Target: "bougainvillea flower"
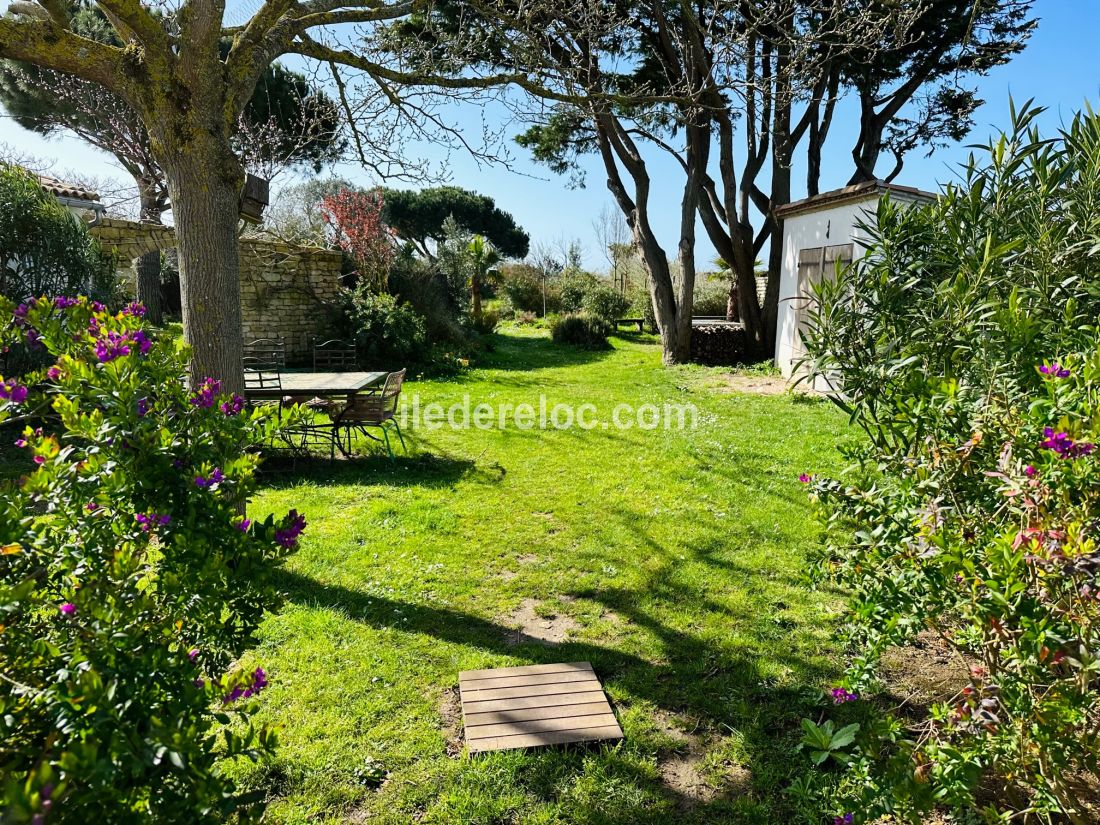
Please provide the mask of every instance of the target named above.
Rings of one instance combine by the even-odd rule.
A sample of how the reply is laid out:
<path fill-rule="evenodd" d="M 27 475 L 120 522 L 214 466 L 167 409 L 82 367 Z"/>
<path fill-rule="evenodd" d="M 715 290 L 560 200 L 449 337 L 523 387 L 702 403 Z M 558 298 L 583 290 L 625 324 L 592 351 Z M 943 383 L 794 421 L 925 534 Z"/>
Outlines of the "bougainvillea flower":
<path fill-rule="evenodd" d="M 1058 362 L 1055 362 L 1050 365 L 1042 365 L 1038 366 L 1039 372 L 1050 377 L 1061 378 L 1070 377 L 1071 371 L 1061 366 Z"/>
<path fill-rule="evenodd" d="M 282 546 L 288 549 L 296 548 L 298 539 L 300 535 L 306 526 L 306 519 L 303 515 L 298 514 L 296 510 L 291 510 L 285 519 L 283 526 L 275 531 L 275 540 Z"/>
<path fill-rule="evenodd" d="M 65 602 L 59 606 L 59 610 L 62 614 L 67 615 L 71 615 L 76 612 L 76 607 L 73 603 Z"/>
<path fill-rule="evenodd" d="M 228 401 L 223 402 L 220 406 L 221 411 L 228 416 L 233 416 L 239 414 L 243 409 L 246 401 L 239 395 L 234 393 Z"/>
<path fill-rule="evenodd" d="M 206 489 L 224 481 L 224 474 L 220 468 L 216 468 L 209 477 L 197 476 L 194 480 L 195 485 L 201 489 Z"/>
<path fill-rule="evenodd" d="M 1094 444 L 1082 442 L 1075 442 L 1064 432 L 1055 432 L 1051 427 L 1046 427 L 1043 432 L 1045 440 L 1040 443 L 1041 448 L 1051 450 L 1062 458 L 1072 459 L 1089 455 L 1096 449 Z"/>
<path fill-rule="evenodd" d="M 221 381 L 211 377 L 205 377 L 198 390 L 189 400 L 192 405 L 201 408 L 209 408 L 213 406 L 216 396 L 220 393 L 222 385 Z"/>
<path fill-rule="evenodd" d="M 858 694 L 850 692 L 843 688 L 838 687 L 831 690 L 831 695 L 835 704 L 843 704 L 849 702 L 858 700 Z"/>
<path fill-rule="evenodd" d="M 811 483 L 813 476 L 809 474 L 803 473 L 799 475 L 798 480 L 802 483 Z"/>
<path fill-rule="evenodd" d="M 139 513 L 135 515 L 135 520 L 140 524 L 143 531 L 149 532 L 152 527 L 159 526 L 167 526 L 170 522 L 170 516 L 166 514 L 148 513 L 150 514 Z"/>
<path fill-rule="evenodd" d="M 223 702 L 227 704 L 234 702 L 242 698 L 247 698 L 257 694 L 268 685 L 266 674 L 262 667 L 257 667 L 251 676 L 250 683 L 246 686 L 235 686 L 232 691 L 224 697 Z"/>
<path fill-rule="evenodd" d="M 13 403 L 23 403 L 26 399 L 28 395 L 28 388 L 14 379 L 10 379 L 6 381 L 0 379 L 0 399 L 10 400 Z"/>

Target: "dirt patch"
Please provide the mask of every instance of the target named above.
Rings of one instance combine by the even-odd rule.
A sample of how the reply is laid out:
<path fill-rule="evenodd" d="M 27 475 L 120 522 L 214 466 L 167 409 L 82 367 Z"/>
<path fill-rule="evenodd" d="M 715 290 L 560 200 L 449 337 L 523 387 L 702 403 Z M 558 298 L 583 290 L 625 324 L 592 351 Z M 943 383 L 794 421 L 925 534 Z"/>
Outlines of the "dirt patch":
<path fill-rule="evenodd" d="M 701 775 L 700 768 L 706 750 L 702 738 L 694 732 L 687 731 L 669 714 L 658 712 L 653 719 L 664 736 L 676 743 L 672 751 L 659 757 L 658 768 L 663 783 L 677 796 L 681 808 L 689 808 L 709 802 L 717 796 L 717 790 Z"/>
<path fill-rule="evenodd" d="M 676 744 L 658 754 L 658 769 L 663 784 L 676 796 L 680 809 L 685 811 L 720 798 L 730 798 L 747 793 L 751 787 L 751 772 L 741 766 L 727 763 L 716 776 L 713 769 L 704 776 L 703 765 L 713 738 L 707 731 L 700 731 L 687 720 L 682 724 L 670 714 L 658 710 L 654 717 L 654 721 L 663 734 Z"/>
<path fill-rule="evenodd" d="M 690 751 L 683 754 L 676 754 L 660 761 L 659 768 L 662 782 L 676 794 L 681 808 L 687 809 L 712 801 L 717 795 L 718 791 L 706 781 L 698 770 L 703 754 Z"/>
<path fill-rule="evenodd" d="M 445 749 L 448 757 L 455 758 L 461 754 L 463 746 L 463 733 L 461 703 L 458 689 L 453 687 L 445 690 L 439 704 L 438 712 L 441 722 L 441 730 L 446 740 Z"/>
<path fill-rule="evenodd" d="M 889 686 L 892 697 L 921 713 L 933 704 L 949 700 L 969 683 L 969 669 L 971 664 L 954 651 L 941 637 L 930 631 L 923 631 L 908 645 L 888 651 L 882 658 L 881 675 Z"/>
<path fill-rule="evenodd" d="M 751 394 L 773 396 L 786 394 L 790 386 L 787 380 L 781 377 L 729 374 L 715 377 L 715 388 L 722 392 Z"/>
<path fill-rule="evenodd" d="M 532 565 L 538 562 L 539 557 L 534 554 L 524 554 L 516 557 L 516 562 L 521 565 L 527 566 L 528 565 Z"/>
<path fill-rule="evenodd" d="M 568 616 L 554 614 L 546 616 L 539 615 L 535 610 L 541 603 L 536 599 L 529 599 L 524 600 L 514 612 L 505 617 L 504 622 L 515 629 L 506 634 L 505 639 L 508 644 L 513 645 L 534 642 L 553 646 L 565 641 L 571 632 L 576 630 L 579 626 L 575 620 Z"/>
<path fill-rule="evenodd" d="M 498 573 L 498 578 L 505 582 L 509 582 L 517 578 L 519 574 L 517 572 L 509 570 L 505 570 Z"/>

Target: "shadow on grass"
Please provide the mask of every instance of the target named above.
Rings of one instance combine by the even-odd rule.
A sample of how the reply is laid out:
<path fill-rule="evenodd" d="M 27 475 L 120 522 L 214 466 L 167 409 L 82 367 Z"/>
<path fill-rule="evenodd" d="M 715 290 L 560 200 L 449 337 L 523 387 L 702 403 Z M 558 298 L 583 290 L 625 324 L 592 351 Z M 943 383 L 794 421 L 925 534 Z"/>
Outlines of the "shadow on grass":
<path fill-rule="evenodd" d="M 634 804 L 620 805 L 613 810 L 592 811 L 579 801 L 569 802 L 568 821 L 621 825 L 649 822 L 760 822 L 783 812 L 783 790 L 795 776 L 809 768 L 792 753 L 800 718 L 817 713 L 821 695 L 810 687 L 833 675 L 790 652 L 771 650 L 767 656 L 782 669 L 791 668 L 800 675 L 800 683 L 785 686 L 760 671 L 756 651 L 739 651 L 687 630 L 671 627 L 638 604 L 642 593 L 667 605 L 690 603 L 717 610 L 700 593 L 655 574 L 655 579 L 638 589 L 576 589 L 569 595 L 597 602 L 660 640 L 663 654 L 655 663 L 603 641 L 569 640 L 554 646 L 492 620 L 450 609 L 392 599 L 324 583 L 292 571 L 281 572 L 279 585 L 295 603 L 338 610 L 366 625 L 428 635 L 445 642 L 521 659 L 534 664 L 589 660 L 611 694 L 626 704 L 643 700 L 664 712 L 685 715 L 719 738 L 736 731 L 745 756 L 742 766 L 749 774 L 745 783 L 707 800 L 691 799 L 656 776 L 631 765 L 612 747 L 574 747 L 544 751 L 523 768 L 525 787 L 538 796 L 542 788 L 550 801 L 563 802 L 555 790 L 565 778 L 578 775 L 594 750 L 598 748 L 601 772 L 609 772 L 642 788 L 646 794 Z M 656 756 L 668 747 L 646 733 L 630 739 L 625 746 Z M 394 625 L 394 615 L 402 616 L 401 625 Z"/>
<path fill-rule="evenodd" d="M 271 489 L 290 488 L 306 482 L 322 486 L 355 485 L 386 485 L 405 484 L 429 487 L 449 487 L 475 473 L 483 474 L 489 482 L 500 478 L 489 468 L 479 469 L 474 461 L 428 454 L 406 456 L 399 454 L 393 462 L 383 453 L 339 459 L 330 461 L 327 456 L 268 457 L 261 466 L 264 486 Z"/>
<path fill-rule="evenodd" d="M 575 346 L 556 344 L 547 337 L 523 337 L 499 334 L 493 334 L 494 350 L 478 360 L 477 368 L 504 371 L 525 371 L 561 368 L 593 363 L 604 359 L 615 351 L 610 347 L 602 350 L 590 350 Z"/>

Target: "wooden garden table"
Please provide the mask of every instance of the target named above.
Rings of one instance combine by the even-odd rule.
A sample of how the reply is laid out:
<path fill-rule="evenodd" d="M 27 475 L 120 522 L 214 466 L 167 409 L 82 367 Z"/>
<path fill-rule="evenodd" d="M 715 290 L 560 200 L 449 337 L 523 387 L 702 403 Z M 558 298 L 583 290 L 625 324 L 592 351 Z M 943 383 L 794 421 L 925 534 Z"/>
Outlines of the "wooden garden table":
<path fill-rule="evenodd" d="M 387 376 L 388 372 L 280 372 L 280 387 L 251 388 L 247 394 L 250 398 L 279 400 L 288 396 L 298 397 L 323 398 L 347 397 L 383 382 Z"/>

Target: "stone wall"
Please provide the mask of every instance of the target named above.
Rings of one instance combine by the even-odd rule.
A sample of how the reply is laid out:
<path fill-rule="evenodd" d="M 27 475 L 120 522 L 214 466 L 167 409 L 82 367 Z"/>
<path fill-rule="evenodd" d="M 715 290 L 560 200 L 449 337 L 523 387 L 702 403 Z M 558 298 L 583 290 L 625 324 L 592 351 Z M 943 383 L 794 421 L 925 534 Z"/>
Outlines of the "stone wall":
<path fill-rule="evenodd" d="M 320 248 L 294 246 L 279 242 L 256 239 L 242 239 L 240 243 L 240 263 L 242 332 L 245 342 L 259 338 L 283 337 L 289 361 L 307 361 L 312 353 L 312 338 L 316 335 L 327 337 L 327 316 L 322 306 L 335 298 L 340 287 L 342 257 L 339 252 Z M 88 228 L 105 249 L 118 255 L 120 261 L 131 264 L 122 273 L 132 292 L 134 281 L 133 259 L 151 251 L 172 249 L 175 245 L 174 230 L 170 227 L 111 218 L 104 218 Z"/>
<path fill-rule="evenodd" d="M 175 247 L 175 235 L 172 227 L 114 218 L 103 217 L 89 225 L 89 231 L 98 240 L 105 250 L 116 254 L 121 262 L 129 262 L 151 251 L 163 251 Z"/>
<path fill-rule="evenodd" d="M 288 360 L 308 361 L 312 354 L 312 340 L 313 336 L 332 337 L 327 327 L 328 317 L 323 307 L 335 299 L 341 284 L 342 257 L 339 252 L 325 249 L 293 246 L 283 243 L 255 240 L 242 240 L 240 248 L 242 326 L 245 341 L 270 337 L 282 337 L 285 341 Z"/>

